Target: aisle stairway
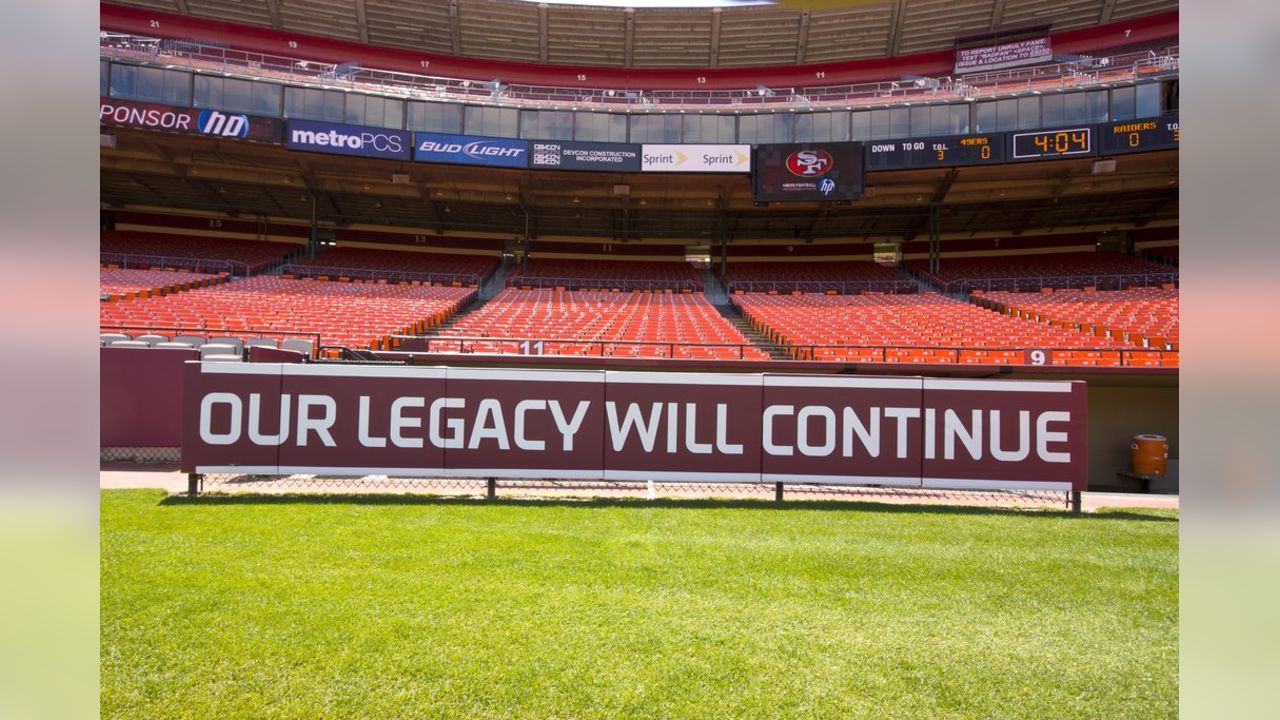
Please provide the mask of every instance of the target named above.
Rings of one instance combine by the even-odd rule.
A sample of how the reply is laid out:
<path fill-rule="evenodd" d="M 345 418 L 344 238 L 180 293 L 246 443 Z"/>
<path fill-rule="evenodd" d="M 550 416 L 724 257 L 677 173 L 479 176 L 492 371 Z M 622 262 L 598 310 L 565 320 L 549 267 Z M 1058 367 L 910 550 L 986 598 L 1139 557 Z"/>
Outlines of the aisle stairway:
<path fill-rule="evenodd" d="M 708 268 L 699 270 L 699 274 L 702 280 L 703 286 L 703 292 L 709 303 L 717 307 L 729 305 L 729 301 L 728 296 L 723 284 L 713 269 Z"/>
<path fill-rule="evenodd" d="M 755 346 L 775 360 L 788 360 L 789 356 L 783 347 L 775 344 L 757 330 L 739 314 L 737 308 L 728 303 L 727 296 L 723 304 L 713 304 L 717 311 L 749 341 Z"/>

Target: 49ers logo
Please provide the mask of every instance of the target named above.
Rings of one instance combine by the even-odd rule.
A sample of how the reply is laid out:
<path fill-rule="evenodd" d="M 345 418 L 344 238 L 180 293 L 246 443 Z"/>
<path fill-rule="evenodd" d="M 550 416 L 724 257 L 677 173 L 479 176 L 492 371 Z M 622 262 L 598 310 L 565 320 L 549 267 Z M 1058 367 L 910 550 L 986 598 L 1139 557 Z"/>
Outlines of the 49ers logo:
<path fill-rule="evenodd" d="M 819 177 L 827 173 L 831 168 L 833 164 L 832 156 L 825 151 L 820 150 L 805 150 L 797 151 L 788 156 L 786 160 L 786 167 L 794 175 L 804 177 Z"/>

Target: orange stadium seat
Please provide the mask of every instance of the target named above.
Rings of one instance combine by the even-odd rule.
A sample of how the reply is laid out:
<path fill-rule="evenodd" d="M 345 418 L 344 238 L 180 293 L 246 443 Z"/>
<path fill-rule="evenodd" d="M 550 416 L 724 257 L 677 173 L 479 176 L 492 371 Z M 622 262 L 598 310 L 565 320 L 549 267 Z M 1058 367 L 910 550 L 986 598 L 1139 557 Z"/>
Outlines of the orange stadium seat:
<path fill-rule="evenodd" d="M 1159 286 L 1166 282 L 1177 282 L 1176 270 L 1161 264 L 1113 252 L 1066 252 L 1030 255 L 1005 255 L 976 257 L 942 258 L 940 273 L 929 273 L 927 260 L 911 260 L 906 264 L 946 292 L 966 292 L 976 290 L 1038 291 L 1043 288 L 1082 288 L 1090 286 L 1100 289 L 1120 289 L 1131 286 Z"/>
<path fill-rule="evenodd" d="M 1032 295 L 1021 293 L 993 292 L 983 295 L 982 302 L 993 309 L 1040 322 L 1057 323 L 1080 328 L 1105 328 L 1113 337 L 1126 338 L 1131 346 L 1162 350 L 1175 349 L 1179 340 L 1179 290 L 1160 288 L 1133 288 L 1127 290 L 1086 292 L 1072 289 L 1060 290 L 1047 294 Z"/>
<path fill-rule="evenodd" d="M 290 264 L 290 272 L 295 275 L 337 275 L 351 279 L 410 279 L 422 282 L 458 282 L 462 284 L 477 284 L 497 267 L 498 257 L 491 256 L 352 247 L 335 247 L 319 253 L 316 258 L 296 261 Z"/>
<path fill-rule="evenodd" d="M 252 240 L 217 238 L 180 234 L 128 231 L 102 231 L 100 238 L 100 252 L 107 264 L 122 264 L 119 258 L 126 257 L 130 267 L 145 269 L 160 264 L 196 272 L 227 269 L 225 263 L 229 261 L 243 268 L 242 274 L 254 274 L 283 259 L 286 254 L 299 251 L 303 246 L 298 244 Z"/>
<path fill-rule="evenodd" d="M 614 357 L 765 360 L 769 356 L 747 340 L 699 294 L 672 294 L 637 292 L 583 291 L 508 288 L 488 303 L 441 333 L 442 337 L 513 338 L 515 342 L 477 342 L 471 346 L 432 343 L 444 352 L 468 346 L 474 352 L 521 353 L 521 340 L 546 340 L 541 349 L 543 354 L 601 355 Z"/>
<path fill-rule="evenodd" d="M 678 290 L 683 289 L 702 290 L 702 282 L 695 270 L 685 261 L 614 260 L 539 258 L 531 260 L 527 269 L 518 270 L 511 275 L 508 284 L 513 286 L 563 287 L 567 289 L 604 287 L 626 289 Z"/>
<path fill-rule="evenodd" d="M 286 333 L 318 333 L 322 343 L 363 349 L 386 344 L 386 336 L 421 331 L 439 324 L 454 314 L 474 296 L 475 289 L 364 283 L 339 284 L 269 276 L 258 276 L 174 294 L 100 305 L 100 324 L 103 330 L 125 327 L 162 331 L 169 329 L 199 330 L 234 335 L 248 335 L 284 338 Z"/>
<path fill-rule="evenodd" d="M 800 348 L 807 357 L 811 346 L 813 358 L 865 362 L 992 364 L 1025 364 L 1027 351 L 1058 349 L 1087 351 L 1087 356 L 1053 355 L 1052 365 L 1094 364 L 1121 365 L 1120 347 L 1129 347 L 1123 341 L 1025 321 L 939 294 L 783 295 L 748 293 L 730 298 L 757 329 L 775 342 Z"/>
<path fill-rule="evenodd" d="M 102 268 L 100 272 L 100 292 L 102 296 L 115 298 L 136 295 L 145 292 L 152 294 L 163 292 L 181 290 L 208 284 L 220 278 L 214 274 L 174 271 Z"/>
<path fill-rule="evenodd" d="M 731 262 L 724 277 L 728 291 L 771 291 L 834 292 L 839 293 L 869 291 L 900 292 L 915 292 L 917 285 L 893 270 L 870 261 L 800 262 Z"/>

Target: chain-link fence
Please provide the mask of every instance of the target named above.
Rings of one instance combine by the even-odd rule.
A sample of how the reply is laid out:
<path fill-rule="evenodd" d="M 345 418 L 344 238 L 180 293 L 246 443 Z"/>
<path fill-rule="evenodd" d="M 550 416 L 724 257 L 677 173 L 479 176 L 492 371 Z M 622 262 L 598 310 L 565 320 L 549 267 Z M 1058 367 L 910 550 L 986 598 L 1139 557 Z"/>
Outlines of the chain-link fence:
<path fill-rule="evenodd" d="M 927 505 L 951 505 L 1059 510 L 1078 510 L 1079 495 L 1070 492 L 1034 490 L 971 490 L 862 486 L 757 483 L 725 484 L 663 482 L 433 478 L 415 478 L 374 475 L 359 477 L 316 475 L 269 475 L 220 473 L 190 476 L 189 490 L 196 492 L 249 492 L 269 494 L 316 493 L 340 494 L 397 493 L 466 498 L 545 499 L 615 499 L 768 500 L 868 502 Z"/>
<path fill-rule="evenodd" d="M 105 464 L 169 465 L 179 465 L 181 457 L 181 449 L 177 447 L 100 447 L 100 463 Z"/>

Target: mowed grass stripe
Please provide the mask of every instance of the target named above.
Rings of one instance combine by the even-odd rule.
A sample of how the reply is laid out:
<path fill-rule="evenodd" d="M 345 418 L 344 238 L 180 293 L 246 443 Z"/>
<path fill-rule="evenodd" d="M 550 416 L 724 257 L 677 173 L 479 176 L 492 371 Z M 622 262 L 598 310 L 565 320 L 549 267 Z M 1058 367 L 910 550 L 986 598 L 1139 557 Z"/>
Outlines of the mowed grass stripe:
<path fill-rule="evenodd" d="M 798 717 L 829 718 L 1165 718 L 1177 715 L 1177 524 L 1174 512 L 1113 513 L 1096 516 L 813 503 L 562 503 L 435 501 L 390 498 L 170 499 L 155 491 L 102 492 L 102 708 L 104 717 L 188 718 L 337 717 L 589 718 Z"/>

